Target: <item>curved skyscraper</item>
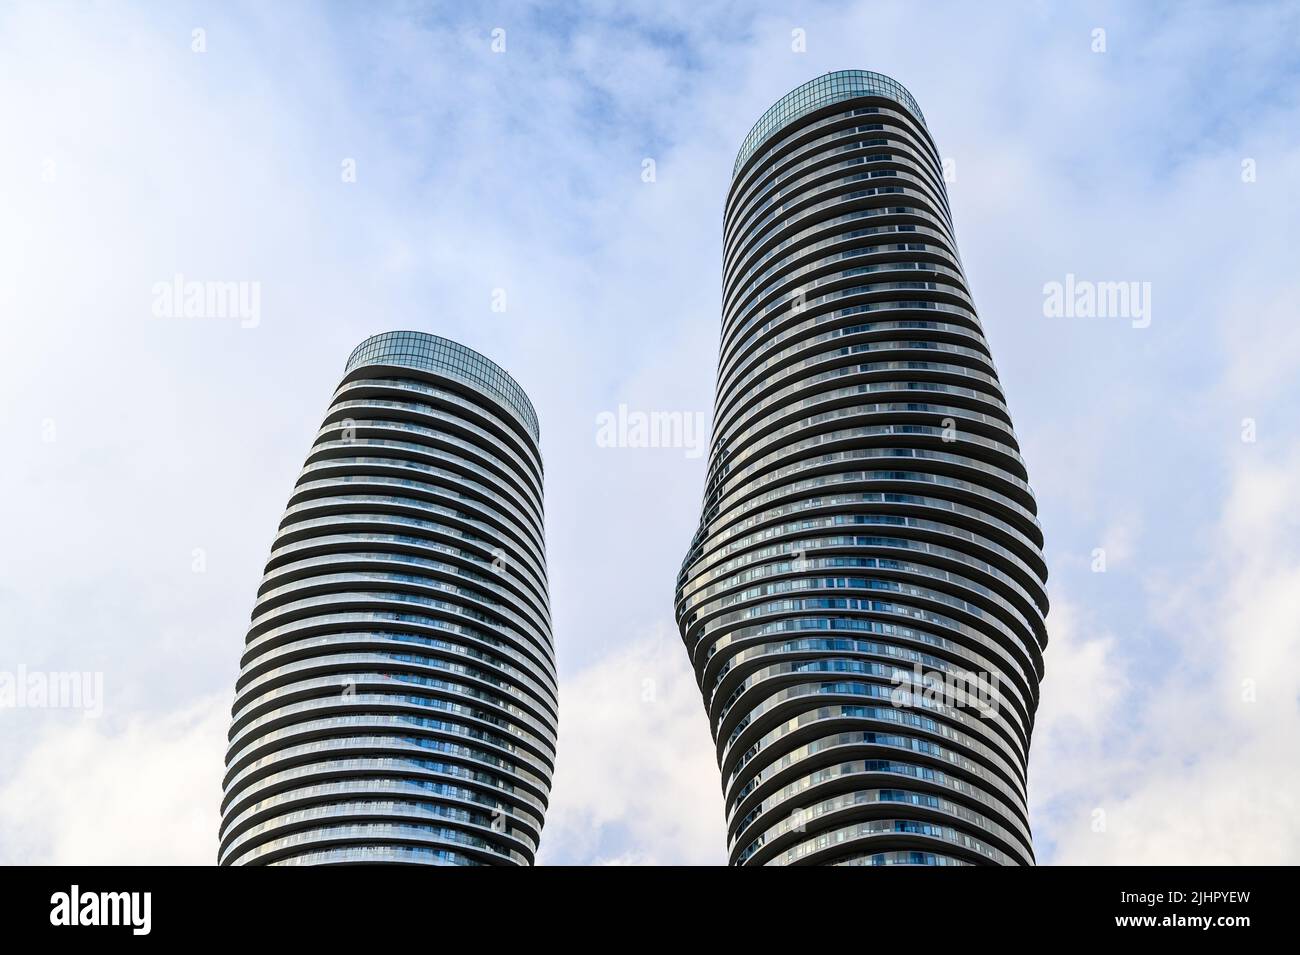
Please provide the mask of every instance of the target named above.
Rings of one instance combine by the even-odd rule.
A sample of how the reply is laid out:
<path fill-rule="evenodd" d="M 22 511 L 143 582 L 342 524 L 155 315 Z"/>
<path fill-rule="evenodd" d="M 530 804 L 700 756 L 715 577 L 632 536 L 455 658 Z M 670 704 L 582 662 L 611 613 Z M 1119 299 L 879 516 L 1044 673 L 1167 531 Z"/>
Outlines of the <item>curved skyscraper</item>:
<path fill-rule="evenodd" d="M 238 679 L 226 763 L 219 856 L 221 864 L 317 864 L 374 862 L 470 865 L 533 863 L 547 805 L 556 744 L 557 699 L 543 534 L 543 477 L 537 417 L 521 387 L 496 364 L 454 342 L 417 332 L 391 332 L 369 338 L 354 351 L 288 503 L 257 594 Z"/>
<path fill-rule="evenodd" d="M 1046 638 L 1046 570 L 1035 503 L 992 358 L 964 278 L 946 195 L 943 165 L 920 109 L 906 89 L 881 74 L 848 70 L 819 77 L 786 95 L 763 115 L 740 147 L 725 208 L 722 323 L 713 435 L 701 521 L 679 576 L 676 615 L 705 700 L 721 770 L 732 864 L 1032 864 L 1033 858 L 1026 806 L 1026 766 Z"/>

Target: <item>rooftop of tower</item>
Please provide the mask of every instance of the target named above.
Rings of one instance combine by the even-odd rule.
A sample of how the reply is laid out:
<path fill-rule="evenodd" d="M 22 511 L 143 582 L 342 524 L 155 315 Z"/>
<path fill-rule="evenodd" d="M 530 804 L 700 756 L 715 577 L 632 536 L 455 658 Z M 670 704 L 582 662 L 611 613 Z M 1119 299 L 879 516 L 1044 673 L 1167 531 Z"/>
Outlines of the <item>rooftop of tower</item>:
<path fill-rule="evenodd" d="M 398 330 L 377 334 L 366 339 L 353 350 L 346 363 L 345 374 L 362 365 L 384 365 L 417 368 L 436 372 L 465 382 L 474 388 L 497 398 L 518 415 L 536 442 L 540 440 L 539 422 L 534 407 L 522 387 L 501 367 L 481 354 L 457 342 L 428 333 L 408 330 Z"/>
<path fill-rule="evenodd" d="M 733 178 L 747 159 L 756 152 L 759 146 L 786 125 L 798 118 L 832 103 L 866 95 L 877 96 L 893 100 L 908 110 L 924 125 L 926 120 L 919 106 L 908 90 L 891 77 L 875 72 L 863 70 L 841 70 L 825 74 L 803 84 L 786 94 L 768 109 L 754 125 L 742 143 L 733 167 Z"/>

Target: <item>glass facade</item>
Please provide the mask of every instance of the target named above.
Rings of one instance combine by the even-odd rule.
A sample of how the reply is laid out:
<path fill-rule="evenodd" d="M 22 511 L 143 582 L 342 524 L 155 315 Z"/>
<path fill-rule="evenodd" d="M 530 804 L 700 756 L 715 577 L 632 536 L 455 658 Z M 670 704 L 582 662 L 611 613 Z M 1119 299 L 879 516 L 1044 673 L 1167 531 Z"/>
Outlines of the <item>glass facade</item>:
<path fill-rule="evenodd" d="M 524 391 L 513 378 L 496 364 L 478 353 L 458 343 L 430 334 L 412 331 L 393 331 L 373 336 L 357 347 L 347 361 L 345 371 L 350 371 L 361 365 L 383 364 L 426 369 L 454 377 L 505 402 L 525 423 L 535 442 L 541 439 L 535 410 Z"/>
<path fill-rule="evenodd" d="M 220 864 L 349 864 L 518 865 L 534 861 L 549 795 L 557 734 L 557 692 L 543 534 L 542 475 L 534 410 L 518 385 L 495 364 L 453 341 L 414 332 L 393 332 L 370 338 L 354 351 L 286 508 L 256 599 L 238 676 L 227 755 L 219 855 Z"/>
<path fill-rule="evenodd" d="M 816 78 L 788 93 L 767 110 L 747 135 L 738 153 L 733 169 L 733 176 L 751 155 L 774 133 L 814 110 L 839 102 L 875 96 L 890 99 L 903 105 L 924 124 L 924 116 L 910 92 L 892 78 L 875 72 L 860 70 L 836 71 Z"/>
<path fill-rule="evenodd" d="M 1046 642 L 1047 574 L 1034 496 L 980 319 L 967 288 L 951 220 L 939 155 L 915 100 L 892 79 L 862 70 L 817 77 L 781 99 L 759 120 L 740 149 L 724 215 L 723 307 L 714 424 L 700 523 L 678 577 L 676 615 L 707 708 L 723 782 L 730 859 L 733 864 L 928 865 L 1033 864 L 1025 785 L 1028 753 Z"/>

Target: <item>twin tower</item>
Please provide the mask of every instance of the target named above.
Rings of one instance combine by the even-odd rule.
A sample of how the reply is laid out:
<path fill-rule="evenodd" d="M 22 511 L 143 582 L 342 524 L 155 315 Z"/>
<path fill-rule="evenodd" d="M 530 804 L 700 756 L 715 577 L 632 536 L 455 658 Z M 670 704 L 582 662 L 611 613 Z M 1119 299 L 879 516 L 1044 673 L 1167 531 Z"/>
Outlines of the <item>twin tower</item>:
<path fill-rule="evenodd" d="M 700 522 L 677 579 L 676 617 L 704 699 L 721 773 L 732 864 L 930 865 L 1033 864 L 1025 776 L 1046 640 L 1046 570 L 1034 497 L 996 371 L 961 269 L 939 155 L 915 99 L 893 79 L 862 70 L 825 74 L 786 95 L 762 116 L 740 147 L 725 208 L 722 323 L 712 441 Z M 538 418 L 525 392 L 498 365 L 433 334 L 394 331 L 367 339 L 353 353 L 281 520 L 252 613 L 232 712 L 218 856 L 221 864 L 532 864 L 539 846 L 556 753 L 558 693 L 548 596 Z"/>

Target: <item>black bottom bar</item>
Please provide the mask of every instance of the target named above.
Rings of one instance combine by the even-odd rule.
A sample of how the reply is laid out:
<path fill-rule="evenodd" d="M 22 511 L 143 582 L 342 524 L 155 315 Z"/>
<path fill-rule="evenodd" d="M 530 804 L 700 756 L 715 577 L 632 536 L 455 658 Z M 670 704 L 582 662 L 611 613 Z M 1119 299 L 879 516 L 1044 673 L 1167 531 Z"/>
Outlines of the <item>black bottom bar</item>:
<path fill-rule="evenodd" d="M 767 933 L 800 932 L 800 952 L 896 939 L 943 945 L 1035 940 L 1056 945 L 1100 936 L 1184 942 L 1195 935 L 1231 945 L 1258 929 L 1287 930 L 1293 912 L 1283 916 L 1283 903 L 1292 894 L 1293 871 L 1285 868 L 1172 867 L 933 870 L 904 869 L 832 870 L 621 869 L 461 870 L 386 867 L 295 870 L 115 868 L 8 868 L 2 907 L 9 940 L 34 933 L 137 944 L 155 940 L 251 945 L 260 951 L 275 943 L 350 943 L 380 949 L 391 936 L 432 943 L 462 936 L 492 944 L 518 937 L 545 948 L 582 941 L 618 947 L 695 946 L 714 937 L 731 953 L 739 940 L 774 941 Z"/>

